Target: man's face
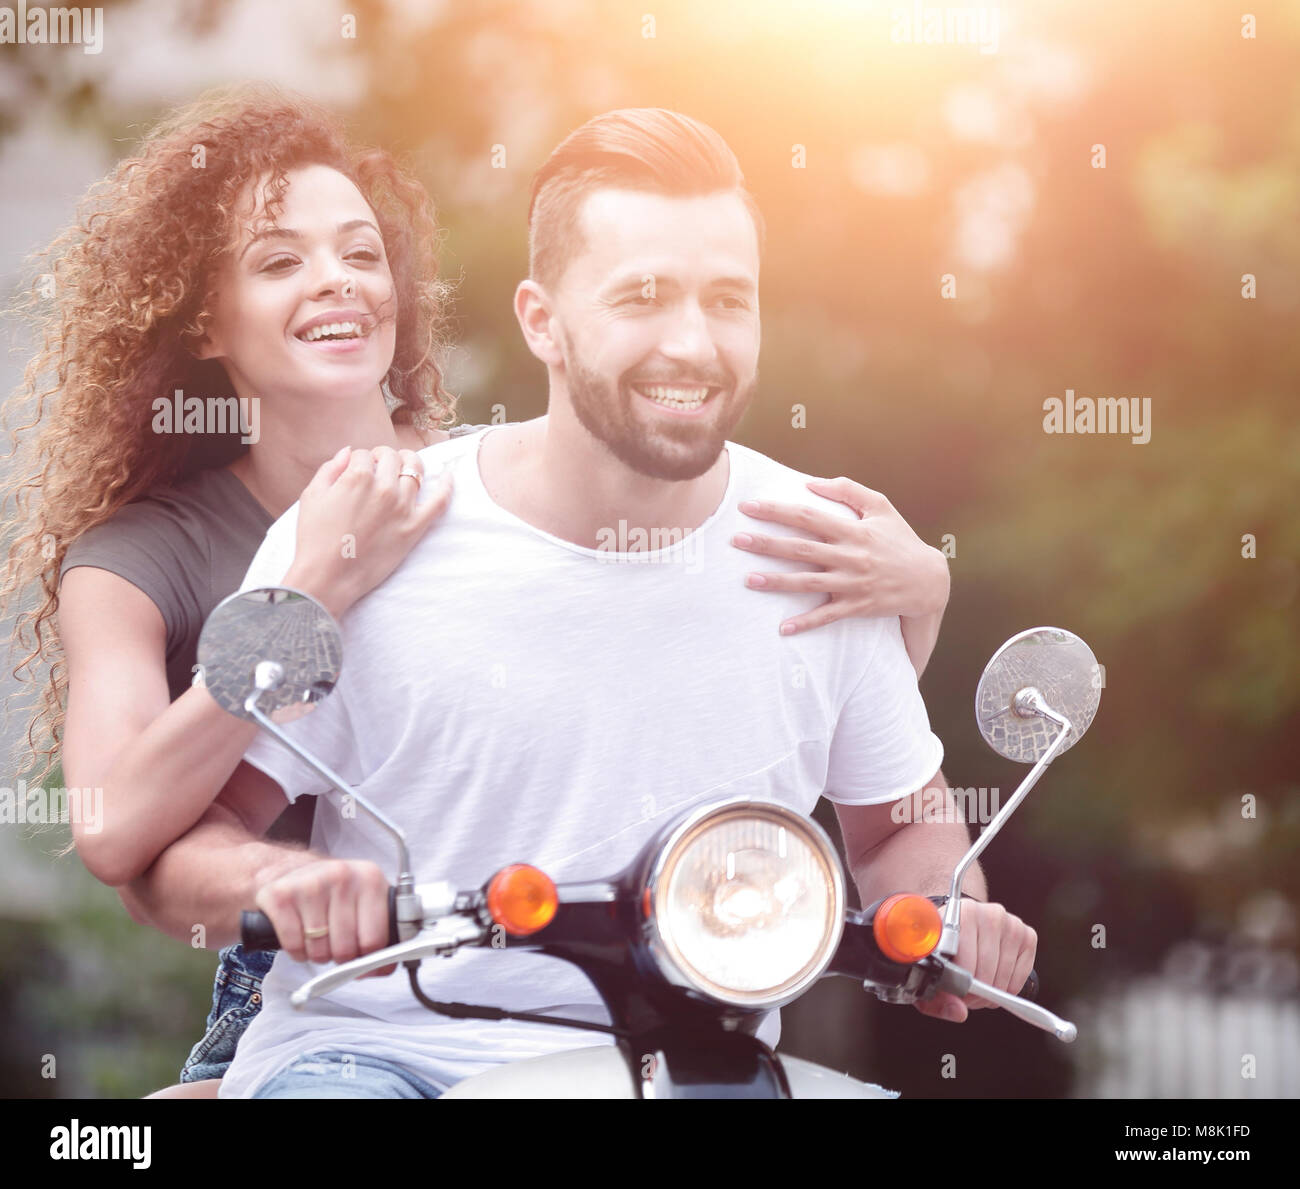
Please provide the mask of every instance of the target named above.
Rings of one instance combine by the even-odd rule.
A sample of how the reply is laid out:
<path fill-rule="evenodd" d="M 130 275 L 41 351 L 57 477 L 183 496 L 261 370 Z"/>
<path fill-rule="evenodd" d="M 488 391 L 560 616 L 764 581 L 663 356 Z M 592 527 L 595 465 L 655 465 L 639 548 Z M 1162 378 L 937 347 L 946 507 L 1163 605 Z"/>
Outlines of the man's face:
<path fill-rule="evenodd" d="M 756 386 L 760 331 L 758 300 L 758 245 L 755 225 L 740 196 L 731 191 L 692 197 L 672 197 L 641 191 L 602 189 L 588 196 L 581 211 L 582 239 L 553 291 L 553 315 L 571 401 L 578 421 L 628 467 L 656 479 L 692 480 L 713 466 L 753 396 Z"/>

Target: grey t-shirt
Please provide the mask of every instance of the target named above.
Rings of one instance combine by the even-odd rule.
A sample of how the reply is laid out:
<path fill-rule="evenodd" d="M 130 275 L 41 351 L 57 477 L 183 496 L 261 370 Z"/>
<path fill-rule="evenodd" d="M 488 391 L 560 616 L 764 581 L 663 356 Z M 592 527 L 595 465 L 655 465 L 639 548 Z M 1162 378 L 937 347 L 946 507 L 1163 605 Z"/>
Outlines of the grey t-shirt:
<path fill-rule="evenodd" d="M 174 701 L 192 685 L 198 637 L 209 613 L 223 598 L 236 591 L 273 518 L 230 470 L 219 468 L 203 471 L 173 486 L 157 489 L 145 498 L 124 506 L 108 521 L 84 533 L 68 548 L 60 574 L 84 564 L 116 573 L 148 595 L 160 611 L 166 628 L 166 663 L 170 696 Z"/>
<path fill-rule="evenodd" d="M 92 566 L 117 574 L 148 595 L 159 609 L 166 628 L 166 667 L 170 696 L 173 701 L 191 687 L 200 631 L 215 604 L 236 590 L 273 519 L 235 475 L 222 467 L 208 470 L 122 507 L 110 520 L 85 532 L 69 546 L 61 567 L 61 576 L 76 566 Z M 310 842 L 314 802 L 303 809 L 290 805 L 268 832 L 272 838 L 304 843 Z"/>

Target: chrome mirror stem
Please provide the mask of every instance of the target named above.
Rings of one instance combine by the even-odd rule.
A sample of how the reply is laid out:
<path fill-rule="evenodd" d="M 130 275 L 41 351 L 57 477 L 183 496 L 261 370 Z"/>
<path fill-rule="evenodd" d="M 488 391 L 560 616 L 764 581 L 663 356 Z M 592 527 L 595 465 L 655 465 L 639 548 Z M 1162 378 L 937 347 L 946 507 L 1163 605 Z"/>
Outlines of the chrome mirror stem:
<path fill-rule="evenodd" d="M 977 838 L 954 869 L 944 916 L 943 931 L 936 952 L 948 957 L 955 954 L 958 947 L 961 905 L 961 887 L 967 870 L 993 839 L 1062 748 L 1071 733 L 1071 723 L 1063 716 L 1058 714 L 1048 706 L 1037 689 L 1028 687 L 1016 693 L 1012 709 L 1023 717 L 1036 715 L 1047 719 L 1061 728 L 1053 742 L 1027 775 L 1014 794 Z"/>
<path fill-rule="evenodd" d="M 419 926 L 411 922 L 414 891 L 414 880 L 404 833 L 392 820 L 331 770 L 294 741 L 268 716 L 256 705 L 261 693 L 279 684 L 278 665 L 265 663 L 258 666 L 256 672 L 258 687 L 246 700 L 244 708 L 251 718 L 306 764 L 342 796 L 351 798 L 382 828 L 390 834 L 398 850 L 398 876 L 396 884 L 399 934 L 413 935 Z"/>

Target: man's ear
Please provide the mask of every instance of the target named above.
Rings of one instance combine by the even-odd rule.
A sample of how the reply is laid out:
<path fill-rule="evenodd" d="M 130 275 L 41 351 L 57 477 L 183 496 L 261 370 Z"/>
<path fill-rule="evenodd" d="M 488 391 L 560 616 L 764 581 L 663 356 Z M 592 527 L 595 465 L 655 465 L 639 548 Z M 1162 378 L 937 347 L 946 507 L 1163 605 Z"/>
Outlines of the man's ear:
<path fill-rule="evenodd" d="M 563 363 L 563 355 L 554 325 L 551 299 L 544 288 L 531 279 L 525 279 L 518 284 L 514 299 L 514 310 L 527 346 L 533 355 L 548 365 L 558 366 Z"/>

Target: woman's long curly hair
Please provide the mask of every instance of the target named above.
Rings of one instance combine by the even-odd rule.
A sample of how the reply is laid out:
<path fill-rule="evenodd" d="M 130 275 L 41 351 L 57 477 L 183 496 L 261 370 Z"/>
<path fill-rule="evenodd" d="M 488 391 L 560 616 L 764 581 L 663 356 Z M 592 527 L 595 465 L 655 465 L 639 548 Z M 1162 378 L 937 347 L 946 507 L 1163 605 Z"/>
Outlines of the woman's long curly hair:
<path fill-rule="evenodd" d="M 243 450 L 237 431 L 218 437 L 152 432 L 153 402 L 178 390 L 217 398 L 235 395 L 222 365 L 190 353 L 205 333 L 215 269 L 236 242 L 246 187 L 265 179 L 266 214 L 274 219 L 287 187 L 286 171 L 305 165 L 328 165 L 351 179 L 376 213 L 395 287 L 397 314 L 395 353 L 384 384 L 395 423 L 440 428 L 454 421 L 454 399 L 443 390 L 445 309 L 450 287 L 437 278 L 438 229 L 426 190 L 385 152 L 353 146 L 337 118 L 311 100 L 266 84 L 245 84 L 208 93 L 162 120 L 144 139 L 139 150 L 87 193 L 73 224 L 31 260 L 34 276 L 25 295 L 12 310 L 32 326 L 35 352 L 10 403 L 29 419 L 12 430 L 11 476 L 1 487 L 9 553 L 0 604 L 9 610 L 22 595 L 13 644 L 29 650 L 12 672 L 21 680 L 37 680 L 41 665 L 49 671 L 15 758 L 23 771 L 35 764 L 41 784 L 55 767 L 62 736 L 66 674 L 56 627 L 60 568 L 69 544 L 131 501 L 207 467 L 225 465 Z"/>

